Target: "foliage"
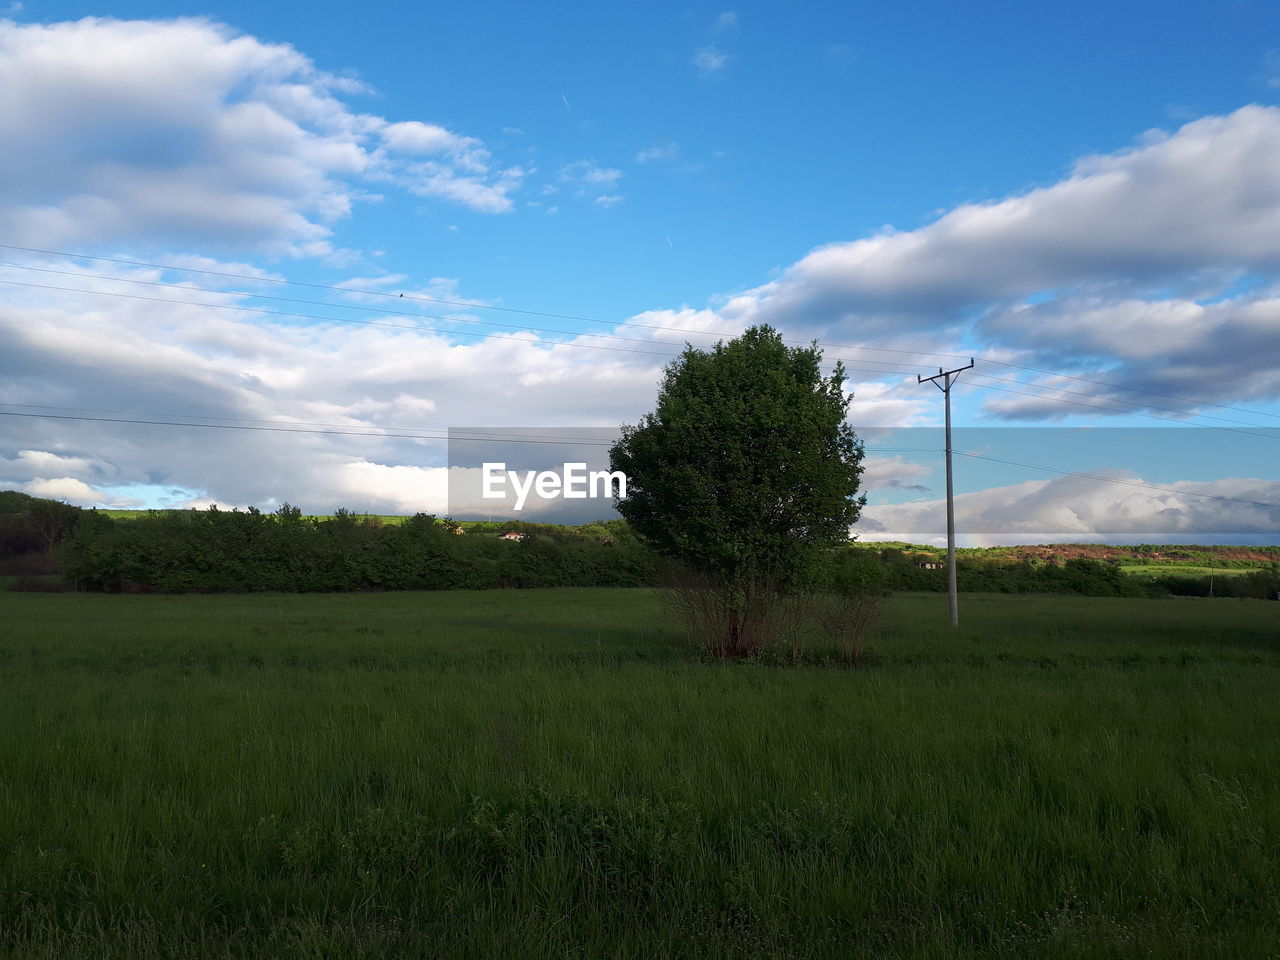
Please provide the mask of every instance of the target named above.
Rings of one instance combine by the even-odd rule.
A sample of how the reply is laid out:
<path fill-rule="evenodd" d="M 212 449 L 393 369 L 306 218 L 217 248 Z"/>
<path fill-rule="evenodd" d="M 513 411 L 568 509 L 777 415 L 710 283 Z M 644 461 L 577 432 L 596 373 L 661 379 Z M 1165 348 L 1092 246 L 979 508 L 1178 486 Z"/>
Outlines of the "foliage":
<path fill-rule="evenodd" d="M 653 556 L 635 541 L 603 544 L 565 528 L 554 534 L 543 528 L 519 542 L 502 541 L 491 535 L 455 535 L 450 524 L 422 513 L 395 525 L 340 510 L 327 520 L 303 516 L 299 508 L 286 504 L 271 515 L 255 511 L 158 511 L 120 521 L 91 514 L 60 551 L 65 575 L 77 588 L 113 592 L 331 592 L 335 591 L 567 586 L 639 586 L 652 581 Z"/>
<path fill-rule="evenodd" d="M 835 553 L 828 567 L 822 587 L 813 598 L 813 615 L 827 637 L 838 645 L 843 661 L 856 667 L 864 661 L 868 632 L 878 619 L 888 596 L 886 567 L 865 553 L 843 550 Z M 798 651 L 793 645 L 793 655 Z"/>
<path fill-rule="evenodd" d="M 17 491 L 0 491 L 0 573 L 34 576 L 51 573 L 54 567 L 53 551 L 77 526 L 83 513 L 80 509 L 58 501 L 34 497 Z"/>
<path fill-rule="evenodd" d="M 655 409 L 634 426 L 626 425 L 611 452 L 611 467 L 627 475 L 627 494 L 617 508 L 635 531 L 663 555 L 688 568 L 688 576 L 724 594 L 711 605 L 725 614 L 707 621 L 721 623 L 726 635 L 706 638 L 712 648 L 733 655 L 747 655 L 768 640 L 766 606 L 810 581 L 824 551 L 846 539 L 864 501 L 856 497 L 861 472 L 862 448 L 844 416 L 850 399 L 844 392 L 844 372 L 839 363 L 830 377 L 822 376 L 819 348 L 788 348 L 774 329 L 752 326 L 741 337 L 704 351 L 690 346 L 666 369 Z"/>

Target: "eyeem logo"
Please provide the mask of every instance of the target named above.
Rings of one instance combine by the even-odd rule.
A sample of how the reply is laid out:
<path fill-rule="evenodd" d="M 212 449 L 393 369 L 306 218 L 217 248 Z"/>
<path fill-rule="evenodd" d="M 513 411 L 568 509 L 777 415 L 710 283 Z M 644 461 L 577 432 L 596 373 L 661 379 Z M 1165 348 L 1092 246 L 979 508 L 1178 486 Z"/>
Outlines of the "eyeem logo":
<path fill-rule="evenodd" d="M 563 463 L 561 471 L 516 471 L 507 469 L 505 462 L 484 462 L 482 466 L 482 498 L 506 500 L 508 481 L 515 494 L 514 510 L 522 510 L 530 491 L 544 499 L 580 499 L 610 497 L 616 487 L 618 497 L 625 499 L 627 478 L 622 471 L 588 471 L 586 462 Z"/>

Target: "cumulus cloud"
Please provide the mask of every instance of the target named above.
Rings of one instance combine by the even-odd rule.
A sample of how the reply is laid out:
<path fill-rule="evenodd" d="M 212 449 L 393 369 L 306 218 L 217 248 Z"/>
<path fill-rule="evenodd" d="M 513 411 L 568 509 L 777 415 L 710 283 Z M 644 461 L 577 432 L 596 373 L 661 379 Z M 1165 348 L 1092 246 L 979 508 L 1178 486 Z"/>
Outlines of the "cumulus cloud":
<path fill-rule="evenodd" d="M 110 488 L 161 484 L 191 491 L 183 500 L 212 498 L 224 504 L 251 504 L 270 509 L 286 499 L 322 513 L 340 506 L 385 512 L 441 511 L 441 483 L 431 471 L 445 465 L 444 428 L 454 424 L 609 426 L 637 418 L 651 402 L 663 357 L 547 344 L 530 332 L 465 344 L 449 333 L 328 323 L 306 324 L 203 307 L 122 300 L 108 303 L 85 294 L 17 291 L 0 314 L 0 411 L 204 423 L 204 428 L 0 416 L 0 487 L 39 483 L 42 493 L 85 503 L 112 503 Z M 202 293 L 199 298 L 231 304 L 252 302 L 232 295 Z M 330 432 L 278 432 L 279 427 Z M 412 312 L 398 322 L 414 325 Z"/>
<path fill-rule="evenodd" d="M 1017 304 L 990 312 L 978 326 L 986 338 L 1046 360 L 1063 361 L 1088 374 L 1092 383 L 1051 376 L 1038 376 L 1026 381 L 1041 390 L 1069 392 L 1048 394 L 1078 403 L 1108 403 L 1122 410 L 1146 407 L 1177 416 L 1197 409 L 1196 398 L 1267 402 L 1280 394 L 1280 296 L 1257 291 L 1206 303 L 1187 298 L 1139 299 L 1098 295 L 1067 296 L 1038 304 Z M 984 409 L 997 418 L 1027 420 L 1062 416 L 1072 408 L 1054 400 L 1001 394 L 985 402 Z M 1126 387 L 1152 393 L 1149 397 Z M 1072 338 L 1064 343 L 1064 331 Z"/>
<path fill-rule="evenodd" d="M 23 491 L 34 496 L 63 501 L 79 506 L 91 507 L 96 506 L 121 509 L 131 509 L 145 506 L 144 502 L 136 498 L 115 495 L 72 477 L 40 477 L 21 485 Z"/>
<path fill-rule="evenodd" d="M 1178 396 L 1268 402 L 1280 394 L 1280 195 L 1280 109 L 1248 107 L 1227 116 L 1203 118 L 1113 154 L 1083 159 L 1058 183 L 989 203 L 963 205 L 921 228 L 819 247 L 766 283 L 716 300 L 712 307 L 652 310 L 631 319 L 678 332 L 626 327 L 620 336 L 647 338 L 664 357 L 768 321 L 793 338 L 898 349 L 967 351 Z M 78 482 L 106 497 L 115 484 L 166 484 L 225 502 L 265 506 L 286 497 L 311 509 L 437 510 L 442 444 L 386 434 L 461 423 L 605 425 L 634 420 L 651 405 L 663 357 L 546 345 L 532 332 L 472 344 L 451 333 L 253 318 L 208 307 L 97 299 L 70 292 L 9 293 L 0 316 L 0 404 L 45 404 L 166 414 L 227 424 L 286 420 L 364 430 L 378 436 L 356 437 L 35 421 L 0 418 L 0 484 Z M 0 128 L 10 144 L 48 143 L 49 169 L 18 169 L 15 148 L 0 159 L 0 213 L 27 229 L 46 207 L 86 238 L 115 231 L 105 213 L 145 171 L 159 193 L 112 236 L 222 238 L 251 250 L 260 238 L 295 251 L 327 248 L 329 225 L 355 202 L 354 181 L 377 182 L 498 212 L 519 186 L 523 172 L 498 168 L 480 142 L 426 122 L 399 122 L 353 113 L 337 99 L 353 82 L 322 75 L 302 55 L 196 20 L 152 25 L 181 41 L 193 75 L 156 94 L 174 58 L 148 64 L 142 79 L 101 69 L 98 39 L 137 30 L 148 42 L 126 49 L 129 63 L 158 40 L 138 25 L 85 21 L 36 29 L 35 39 L 61 51 L 43 77 L 73 101 L 102 86 L 102 115 L 121 118 L 140 103 L 161 148 L 154 154 L 132 135 L 117 142 L 76 104 L 42 113 L 36 81 L 0 101 Z M 1159 510 L 1162 529 L 1263 529 L 1252 514 L 1210 514 L 1206 501 L 1119 487 L 1121 501 L 1063 499 L 1080 491 L 1063 481 L 1002 488 L 970 503 L 975 524 L 1022 515 L 1039 530 L 1081 531 L 1128 522 L 1136 530 Z M 854 383 L 851 421 L 858 427 L 929 423 L 937 414 L 936 396 L 903 382 L 888 359 L 930 364 L 930 358 L 828 347 L 827 357 L 847 356 Z M 564 166 L 546 192 L 606 206 L 620 198 L 621 171 L 586 160 Z M 363 290 L 451 291 L 445 299 L 464 299 L 449 282 L 365 272 L 347 285 Z M 1026 385 L 1086 391 L 1102 398 L 1189 409 L 1193 406 L 1055 377 L 1022 377 Z M 1049 400 L 998 394 L 985 407 L 993 417 L 1043 419 L 1065 409 Z M 868 488 L 911 490 L 925 478 L 893 458 L 868 460 Z M 927 504 L 869 507 L 868 525 L 924 524 Z M 252 304 L 208 276 L 198 298 L 210 304 Z M 9 92 L 14 49 L 0 30 L 0 80 Z M 77 158 L 66 133 L 81 123 L 91 151 Z M 214 142 L 221 162 L 208 171 L 191 160 Z M 63 204 L 54 186 L 68 176 L 85 186 Z M 106 291 L 121 288 L 86 274 L 74 285 Z M 121 269 L 116 274 L 156 280 L 162 271 Z M 85 51 L 63 72 L 66 45 Z"/>
<path fill-rule="evenodd" d="M 1170 136 L 1153 136 L 1138 148 L 1080 160 L 1067 180 L 998 202 L 962 206 L 911 233 L 887 230 L 867 239 L 821 247 L 785 271 L 782 279 L 753 291 L 733 307 L 766 316 L 792 309 L 826 321 L 862 314 L 931 327 L 939 310 L 953 312 L 999 300 L 1088 283 L 1115 282 L 1127 287 L 1170 282 L 1185 285 L 1216 269 L 1280 271 L 1280 181 L 1273 158 L 1280 153 L 1280 108 L 1246 107 L 1229 116 L 1199 119 Z"/>
<path fill-rule="evenodd" d="M 976 344 L 1034 364 L 1097 374 L 1138 387 L 1205 399 L 1276 396 L 1280 339 L 1270 335 L 1280 318 L 1273 285 L 1280 275 L 1280 109 L 1249 105 L 1229 115 L 1201 118 L 1170 134 L 1151 133 L 1133 148 L 1083 159 L 1058 183 L 999 201 L 958 207 L 918 230 L 903 233 L 888 228 L 873 237 L 820 247 L 781 272 L 778 279 L 727 299 L 717 312 L 735 327 L 762 322 L 831 339 L 885 344 L 895 337 L 927 335 L 942 344 Z M 1166 337 L 1173 356 L 1189 362 L 1168 365 Z M 996 410 L 1015 406 L 1000 400 Z"/>
<path fill-rule="evenodd" d="M 924 493 L 931 492 L 931 488 L 920 481 L 930 476 L 933 471 L 932 466 L 909 461 L 898 455 L 889 457 L 868 455 L 864 460 L 863 465 L 864 470 L 861 487 L 863 493 L 872 493 L 883 490 L 910 490 Z"/>
<path fill-rule="evenodd" d="M 358 81 L 325 73 L 290 45 L 268 43 L 207 20 L 124 21 L 90 17 L 76 22 L 33 24 L 0 23 L 0 137 L 7 146 L 0 158 L 0 211 L 11 237 L 35 246 L 174 241 L 302 254 L 329 254 L 333 223 L 348 215 L 362 193 L 361 181 L 390 183 L 422 195 L 446 199 L 485 212 L 506 212 L 524 174 L 517 168 L 496 169 L 481 141 L 420 121 L 396 122 L 351 110 L 339 97 L 364 92 Z"/>

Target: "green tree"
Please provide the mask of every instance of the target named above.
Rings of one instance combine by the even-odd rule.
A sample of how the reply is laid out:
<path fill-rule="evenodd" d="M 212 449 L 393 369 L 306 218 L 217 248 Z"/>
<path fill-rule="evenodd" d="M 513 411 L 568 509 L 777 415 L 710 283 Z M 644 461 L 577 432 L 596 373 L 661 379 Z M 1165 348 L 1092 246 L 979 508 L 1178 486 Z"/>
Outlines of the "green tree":
<path fill-rule="evenodd" d="M 866 499 L 857 496 L 862 467 L 862 446 L 845 418 L 850 397 L 844 393 L 844 370 L 838 363 L 830 376 L 823 376 L 819 347 L 789 348 L 771 327 L 749 328 L 741 337 L 704 351 L 690 346 L 666 369 L 655 410 L 634 426 L 623 425 L 621 437 L 611 450 L 611 466 L 627 475 L 627 497 L 618 501 L 619 510 L 639 536 L 700 580 L 701 597 L 714 593 L 718 638 L 709 642 L 723 655 L 746 655 L 769 639 L 768 605 L 811 579 L 817 563 L 830 548 L 845 541 Z"/>

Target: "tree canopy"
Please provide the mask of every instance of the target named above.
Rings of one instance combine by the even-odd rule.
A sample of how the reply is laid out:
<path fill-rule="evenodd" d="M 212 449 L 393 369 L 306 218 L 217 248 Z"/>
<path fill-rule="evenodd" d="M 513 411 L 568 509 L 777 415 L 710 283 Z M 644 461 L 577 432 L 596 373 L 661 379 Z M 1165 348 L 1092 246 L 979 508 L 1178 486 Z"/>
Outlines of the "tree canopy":
<path fill-rule="evenodd" d="M 851 397 L 844 393 L 844 370 L 838 362 L 830 376 L 823 376 L 819 347 L 788 347 L 769 326 L 756 326 L 738 338 L 705 350 L 689 346 L 666 370 L 655 409 L 634 426 L 626 425 L 611 452 L 611 466 L 627 473 L 627 496 L 617 507 L 634 529 L 660 552 L 717 581 L 741 588 L 766 579 L 783 589 L 803 578 L 822 548 L 844 542 L 866 499 L 857 496 L 862 467 L 862 445 L 845 419 Z"/>

